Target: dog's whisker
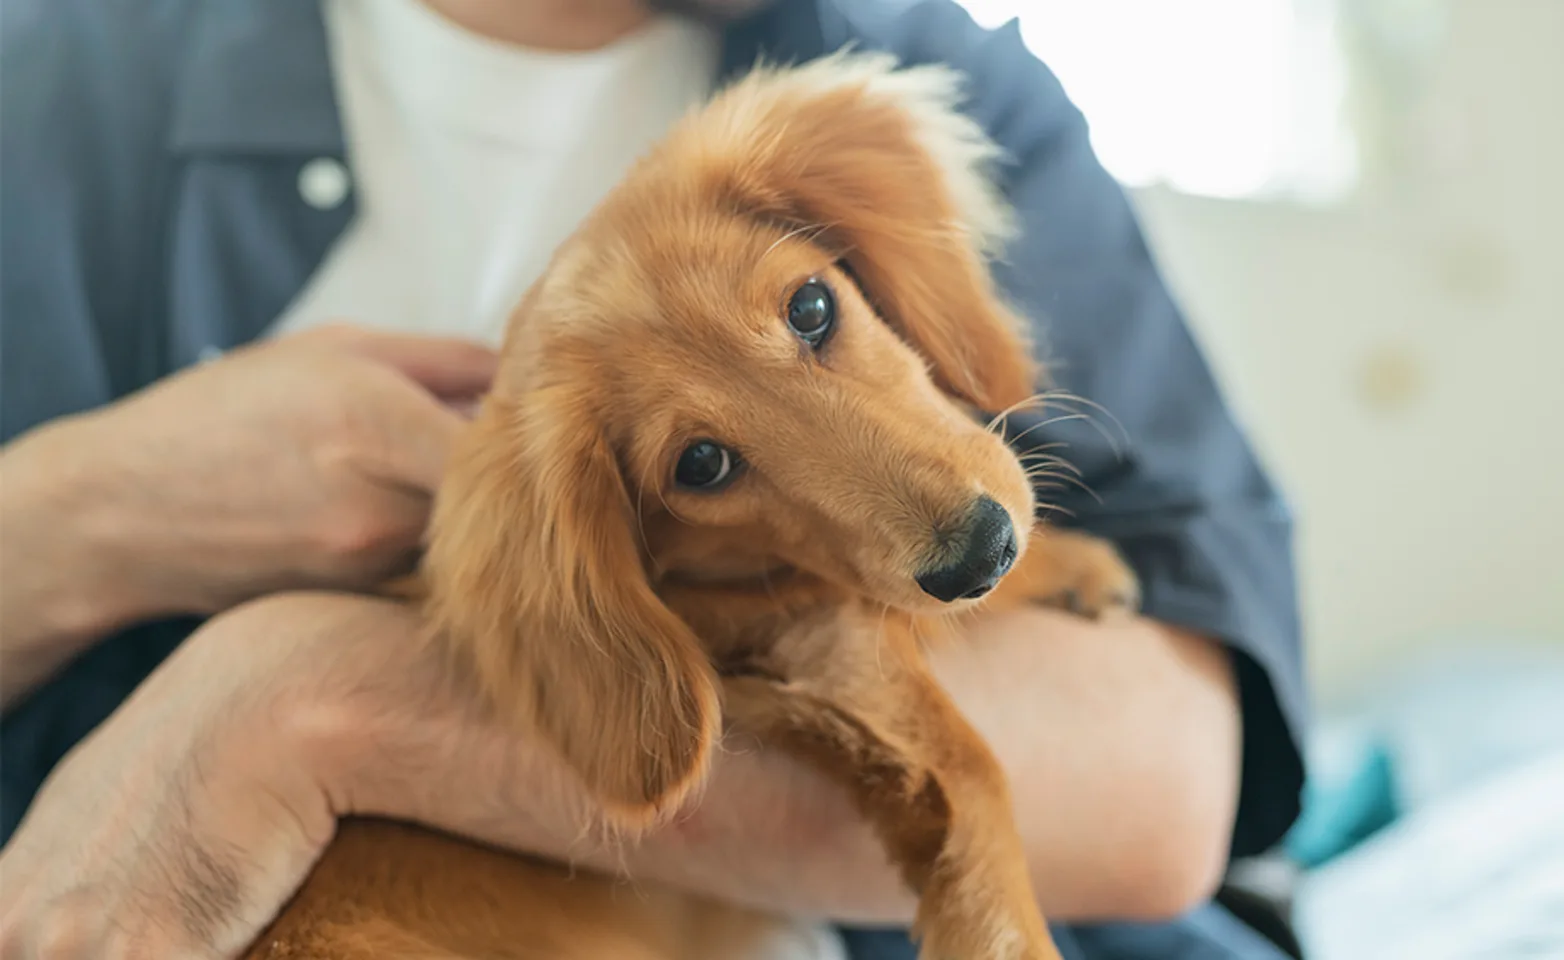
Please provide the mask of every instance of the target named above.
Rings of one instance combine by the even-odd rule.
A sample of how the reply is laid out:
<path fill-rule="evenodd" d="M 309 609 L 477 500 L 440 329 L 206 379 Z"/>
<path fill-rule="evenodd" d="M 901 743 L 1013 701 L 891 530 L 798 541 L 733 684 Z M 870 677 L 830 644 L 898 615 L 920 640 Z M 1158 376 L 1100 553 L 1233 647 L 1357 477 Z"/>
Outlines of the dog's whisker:
<path fill-rule="evenodd" d="M 1125 455 L 1124 449 L 1088 414 L 1076 412 L 1049 418 L 1032 425 L 1008 442 L 1014 444 L 1036 430 L 1061 423 L 1075 421 L 1084 421 L 1093 427 L 1105 438 L 1117 459 L 1122 460 Z M 1048 444 L 1048 447 L 1069 446 L 1063 442 Z M 1023 458 L 1028 454 L 1024 453 Z"/>
<path fill-rule="evenodd" d="M 1018 458 L 1024 469 L 1029 470 L 1040 468 L 1055 467 L 1066 470 L 1077 476 L 1084 476 L 1079 467 L 1067 459 L 1057 456 L 1039 452 L 1034 453 L 1030 452 Z"/>
<path fill-rule="evenodd" d="M 811 241 L 827 230 L 839 224 L 833 223 L 808 223 L 796 227 L 774 241 L 757 259 L 757 265 L 787 241 L 803 235 L 808 234 L 806 240 Z"/>
<path fill-rule="evenodd" d="M 1058 474 L 1052 471 L 1045 471 L 1026 475 L 1029 482 L 1041 489 L 1060 489 L 1067 485 L 1075 485 L 1082 482 L 1080 477 L 1073 477 L 1069 474 Z"/>
<path fill-rule="evenodd" d="M 1048 471 L 1040 471 L 1025 474 L 1027 479 L 1036 490 L 1059 490 L 1068 487 L 1073 487 L 1089 493 L 1091 488 L 1080 478 L 1072 475 Z"/>
<path fill-rule="evenodd" d="M 1078 404 L 1089 408 L 1110 420 L 1122 439 L 1117 439 L 1093 417 L 1085 417 L 1086 421 L 1094 427 L 1108 444 L 1118 459 L 1122 460 L 1130 443 L 1129 433 L 1120 420 L 1105 406 L 1080 395 L 1061 390 L 1045 393 L 1046 401 L 1065 404 Z"/>
<path fill-rule="evenodd" d="M 1019 454 L 1023 459 L 1036 455 L 1049 455 L 1048 451 L 1066 448 L 1070 445 L 1068 441 L 1058 440 L 1032 446 L 1028 446 L 1024 452 Z M 1037 427 L 1035 425 L 1017 437 L 1023 437 Z"/>
<path fill-rule="evenodd" d="M 1103 499 L 1081 477 L 1069 474 L 1041 471 L 1041 472 L 1028 472 L 1026 477 L 1034 483 L 1034 489 L 1038 487 L 1035 481 L 1039 479 L 1060 481 L 1062 483 L 1049 485 L 1053 489 L 1074 486 L 1091 497 L 1101 506 Z"/>
<path fill-rule="evenodd" d="M 1063 481 L 1073 479 L 1067 475 L 1045 470 L 1037 471 L 1025 473 L 1026 478 L 1030 481 Z"/>
<path fill-rule="evenodd" d="M 1028 428 L 1029 431 L 1072 421 L 1085 421 L 1090 422 L 1091 418 L 1089 414 L 1077 412 L 1072 412 L 1047 418 Z"/>
<path fill-rule="evenodd" d="M 1029 481 L 1056 481 L 1085 486 L 1085 480 L 1079 476 L 1071 473 L 1054 471 L 1042 466 L 1025 472 L 1025 475 Z"/>
<path fill-rule="evenodd" d="M 1018 442 L 1037 430 L 1046 428 L 1059 423 L 1074 420 L 1091 420 L 1088 414 L 1072 413 L 1065 415 L 1046 419 L 1032 425 L 1008 441 L 1013 444 Z M 1047 446 L 1068 445 L 1063 441 L 1057 441 Z"/>
<path fill-rule="evenodd" d="M 1100 405 L 1074 395 L 1061 393 L 1055 393 L 1043 396 L 1043 403 L 1058 402 L 1070 409 L 1067 405 L 1077 402 L 1097 409 L 1112 420 L 1124 437 L 1122 441 L 1110 434 L 1092 414 L 1073 410 L 1067 415 L 1049 418 L 1032 425 L 1007 441 L 1014 444 L 1035 431 L 1053 425 L 1074 420 L 1082 420 L 1092 427 L 1105 440 L 1116 459 L 1123 460 L 1128 442 L 1128 434 L 1116 417 Z"/>
<path fill-rule="evenodd" d="M 1064 506 L 1048 502 L 1041 502 L 1036 505 L 1036 510 L 1040 512 L 1056 513 L 1072 519 L 1078 519 L 1076 512 Z M 1043 519 L 1039 516 L 1039 520 Z"/>
<path fill-rule="evenodd" d="M 994 433 L 996 428 L 1011 414 L 1028 407 L 1045 401 L 1047 394 L 1034 394 L 1000 411 L 993 416 L 985 427 L 985 432 Z"/>

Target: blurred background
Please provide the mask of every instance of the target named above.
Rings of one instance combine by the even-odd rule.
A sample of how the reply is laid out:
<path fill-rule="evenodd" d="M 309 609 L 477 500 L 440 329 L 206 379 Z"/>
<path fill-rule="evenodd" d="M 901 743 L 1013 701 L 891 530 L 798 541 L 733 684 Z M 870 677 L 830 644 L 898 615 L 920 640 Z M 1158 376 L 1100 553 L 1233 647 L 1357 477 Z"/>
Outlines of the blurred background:
<path fill-rule="evenodd" d="M 1320 716 L 1307 809 L 1288 845 L 1289 861 L 1308 869 L 1295 895 L 1298 929 L 1316 958 L 1564 957 L 1564 246 L 1564 0 L 962 0 L 977 21 L 994 27 L 1016 18 L 1024 40 L 1052 67 L 1088 120 L 1099 156 L 1131 190 L 1158 257 L 1227 390 L 1296 509 L 1311 679 Z"/>

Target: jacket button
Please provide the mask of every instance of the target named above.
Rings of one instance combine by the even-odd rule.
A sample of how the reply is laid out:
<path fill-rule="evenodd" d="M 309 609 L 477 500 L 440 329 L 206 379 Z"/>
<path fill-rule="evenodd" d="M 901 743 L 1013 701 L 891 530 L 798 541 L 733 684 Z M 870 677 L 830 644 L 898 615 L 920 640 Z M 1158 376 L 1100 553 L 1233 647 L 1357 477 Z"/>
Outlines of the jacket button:
<path fill-rule="evenodd" d="M 350 186 L 350 175 L 343 163 L 331 157 L 319 157 L 309 161 L 300 170 L 298 178 L 298 190 L 303 201 L 313 209 L 324 211 L 338 207 L 346 199 Z"/>

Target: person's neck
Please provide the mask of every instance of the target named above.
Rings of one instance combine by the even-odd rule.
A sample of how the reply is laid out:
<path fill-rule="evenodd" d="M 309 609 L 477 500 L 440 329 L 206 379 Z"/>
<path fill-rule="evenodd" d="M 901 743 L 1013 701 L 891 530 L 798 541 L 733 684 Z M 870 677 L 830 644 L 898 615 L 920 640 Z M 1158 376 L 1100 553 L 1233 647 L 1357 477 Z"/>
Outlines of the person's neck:
<path fill-rule="evenodd" d="M 600 49 L 620 39 L 648 22 L 652 15 L 644 0 L 422 0 L 428 7 L 464 29 L 498 41 L 536 49 L 572 52 Z"/>

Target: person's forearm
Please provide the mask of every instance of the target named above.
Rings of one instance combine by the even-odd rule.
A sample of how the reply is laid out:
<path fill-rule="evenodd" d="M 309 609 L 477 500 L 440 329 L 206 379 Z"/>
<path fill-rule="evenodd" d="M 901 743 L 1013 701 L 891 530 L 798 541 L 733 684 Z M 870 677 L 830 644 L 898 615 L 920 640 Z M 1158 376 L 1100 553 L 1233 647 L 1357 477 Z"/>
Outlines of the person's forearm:
<path fill-rule="evenodd" d="M 1220 644 L 1149 621 L 1095 624 L 1053 612 L 1027 611 L 991 620 L 970 648 L 945 650 L 935 667 L 973 723 L 989 740 L 1010 777 L 1021 834 L 1029 849 L 1039 898 L 1050 916 L 1069 920 L 1165 918 L 1183 911 L 1213 894 L 1226 866 L 1237 802 L 1241 762 L 1241 722 L 1229 654 Z"/>
<path fill-rule="evenodd" d="M 337 812 L 411 820 L 506 847 L 783 912 L 865 923 L 908 923 L 916 903 L 843 790 L 813 768 L 737 736 L 719 746 L 698 804 L 638 839 L 603 833 L 597 811 L 554 753 L 496 720 L 459 675 L 430 684 L 448 665 L 440 646 L 387 642 L 386 630 L 418 630 L 415 614 L 403 625 L 383 617 L 357 629 L 332 627 L 332 642 L 311 664 L 317 683 L 332 695 L 291 722 L 307 730 L 305 756 Z M 940 647 L 932 658 L 936 671 L 1007 771 L 1042 910 L 1056 920 L 1151 919 L 1176 914 L 1209 896 L 1223 873 L 1235 811 L 1240 757 L 1238 704 L 1227 653 L 1218 645 L 1145 620 L 1095 624 L 1040 608 L 977 621 L 965 642 Z M 377 683 L 358 681 L 367 658 L 376 664 Z"/>
<path fill-rule="evenodd" d="M 1239 720 L 1227 656 L 1217 645 L 1144 621 L 1098 625 L 1042 610 L 984 620 L 966 645 L 938 650 L 935 668 L 976 727 L 987 737 L 1010 777 L 1020 832 L 1028 847 L 1040 906 L 1054 919 L 1153 918 L 1175 914 L 1210 894 L 1223 870 L 1236 801 L 1239 760 Z M 699 811 L 625 849 L 587 851 L 577 835 L 536 838 L 543 853 L 669 882 L 765 907 L 853 922 L 909 922 L 915 903 L 844 793 L 814 771 L 777 754 L 732 746 L 718 756 Z"/>
<path fill-rule="evenodd" d="M 73 418 L 52 424 L 18 438 L 0 450 L 0 705 L 8 706 L 56 671 L 91 643 L 131 617 L 135 602 L 116 579 L 100 573 L 113 565 L 117 541 L 109 524 L 103 523 L 104 505 L 94 491 L 100 487 L 92 459 L 94 444 L 82 431 L 84 421 Z"/>

